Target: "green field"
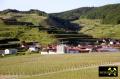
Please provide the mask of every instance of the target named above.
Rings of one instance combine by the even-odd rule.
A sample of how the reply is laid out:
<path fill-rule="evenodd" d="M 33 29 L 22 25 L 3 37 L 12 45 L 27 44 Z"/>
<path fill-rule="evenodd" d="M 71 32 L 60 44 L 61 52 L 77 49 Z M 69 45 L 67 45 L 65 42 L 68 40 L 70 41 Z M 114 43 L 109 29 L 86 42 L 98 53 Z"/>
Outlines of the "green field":
<path fill-rule="evenodd" d="M 0 58 L 0 79 L 7 77 L 7 79 L 119 79 L 120 78 L 120 74 L 119 77 L 113 78 L 100 78 L 98 75 L 98 67 L 101 65 L 106 65 L 111 64 L 118 65 L 120 64 L 120 53 L 87 53 L 85 54 L 73 54 L 55 55 L 46 55 L 34 54 L 30 55 L 16 56 L 12 56 L 8 57 Z M 119 63 L 119 64 L 115 64 L 115 63 Z M 120 70 L 119 71 L 120 73 Z"/>

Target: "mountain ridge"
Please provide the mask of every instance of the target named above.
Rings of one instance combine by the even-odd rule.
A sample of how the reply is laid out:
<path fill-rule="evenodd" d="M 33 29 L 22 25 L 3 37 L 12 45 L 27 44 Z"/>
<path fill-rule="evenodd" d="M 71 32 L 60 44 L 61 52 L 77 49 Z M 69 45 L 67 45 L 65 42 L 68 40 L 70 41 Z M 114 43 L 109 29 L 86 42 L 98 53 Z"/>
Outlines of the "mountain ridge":
<path fill-rule="evenodd" d="M 110 4 L 98 7 L 83 7 L 75 9 L 62 12 L 56 13 L 50 13 L 50 14 L 43 11 L 42 11 L 35 9 L 31 9 L 28 11 L 21 11 L 14 9 L 8 9 L 1 11 L 0 10 L 0 14 L 3 14 L 12 13 L 10 12 L 14 13 L 29 14 L 33 14 L 33 13 L 38 15 L 39 16 L 43 16 L 48 17 L 50 16 L 58 18 L 65 20 L 71 21 L 78 20 L 80 18 L 95 19 L 102 19 L 102 23 L 109 24 L 120 24 L 120 18 L 119 20 L 120 16 L 120 3 L 116 3 L 118 4 Z"/>
<path fill-rule="evenodd" d="M 120 24 L 120 3 L 116 3 L 118 4 L 112 4 L 106 5 L 99 7 L 85 7 L 71 10 L 59 13 L 49 14 L 60 18 L 71 21 L 78 20 L 80 18 L 95 19 L 102 19 L 103 20 L 102 23 L 109 24 Z"/>

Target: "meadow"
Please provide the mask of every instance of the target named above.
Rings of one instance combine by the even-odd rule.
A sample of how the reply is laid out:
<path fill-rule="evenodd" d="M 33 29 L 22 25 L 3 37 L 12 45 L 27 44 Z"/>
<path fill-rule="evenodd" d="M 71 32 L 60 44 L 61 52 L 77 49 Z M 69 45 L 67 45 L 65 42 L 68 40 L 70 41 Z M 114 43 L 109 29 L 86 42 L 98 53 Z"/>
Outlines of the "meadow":
<path fill-rule="evenodd" d="M 118 79 L 120 78 L 120 74 L 119 77 L 107 78 L 102 78 L 98 76 L 98 67 L 101 65 L 110 65 L 108 64 L 116 65 L 120 65 L 114 63 L 120 63 L 120 53 L 103 53 L 97 52 L 99 53 L 90 53 L 72 54 L 54 55 L 46 55 L 34 54 L 30 55 L 16 56 L 12 56 L 1 58 L 0 59 L 0 79 L 4 78 L 5 77 L 9 77 L 6 79 Z M 119 71 L 120 73 L 120 70 Z"/>

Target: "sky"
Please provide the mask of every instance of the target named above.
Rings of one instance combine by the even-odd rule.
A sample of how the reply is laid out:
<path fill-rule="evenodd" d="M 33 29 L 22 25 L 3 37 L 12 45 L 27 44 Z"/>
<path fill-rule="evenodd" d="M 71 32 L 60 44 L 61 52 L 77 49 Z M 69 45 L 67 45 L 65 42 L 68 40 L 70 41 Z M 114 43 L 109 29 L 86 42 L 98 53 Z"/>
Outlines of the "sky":
<path fill-rule="evenodd" d="M 111 4 L 120 3 L 120 0 L 0 0 L 0 10 L 9 9 L 15 9 L 19 10 L 24 11 L 32 9 L 36 9 L 47 12 L 48 13 L 52 13 L 61 12 L 77 8 L 84 7 L 95 7 L 102 6 L 107 4 Z"/>

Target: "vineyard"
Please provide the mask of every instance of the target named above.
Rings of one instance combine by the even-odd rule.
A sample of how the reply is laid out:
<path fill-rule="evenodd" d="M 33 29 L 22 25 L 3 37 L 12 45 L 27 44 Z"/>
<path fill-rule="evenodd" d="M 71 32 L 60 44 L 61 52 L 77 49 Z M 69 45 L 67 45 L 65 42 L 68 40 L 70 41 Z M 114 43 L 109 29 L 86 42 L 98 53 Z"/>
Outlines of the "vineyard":
<path fill-rule="evenodd" d="M 0 79 L 4 78 L 5 77 L 10 77 L 7 79 L 13 79 L 11 78 L 20 79 L 99 79 L 98 72 L 98 67 L 101 65 L 106 65 L 110 64 L 119 63 L 120 61 L 120 53 L 92 53 L 88 54 L 73 54 L 55 55 L 44 55 L 36 54 L 21 56 L 16 56 L 1 58 L 0 61 Z M 111 79 L 109 78 L 104 78 L 107 79 Z M 103 77 L 102 79 L 104 79 Z"/>

